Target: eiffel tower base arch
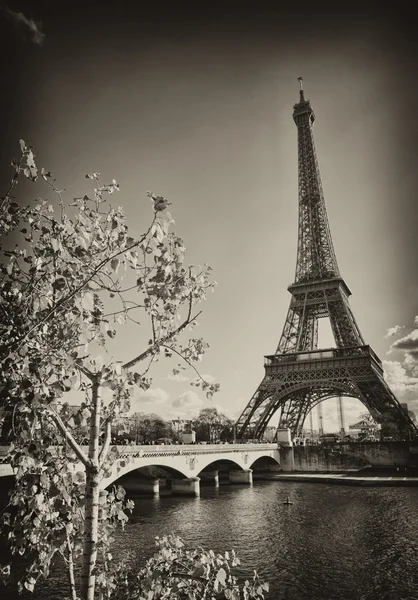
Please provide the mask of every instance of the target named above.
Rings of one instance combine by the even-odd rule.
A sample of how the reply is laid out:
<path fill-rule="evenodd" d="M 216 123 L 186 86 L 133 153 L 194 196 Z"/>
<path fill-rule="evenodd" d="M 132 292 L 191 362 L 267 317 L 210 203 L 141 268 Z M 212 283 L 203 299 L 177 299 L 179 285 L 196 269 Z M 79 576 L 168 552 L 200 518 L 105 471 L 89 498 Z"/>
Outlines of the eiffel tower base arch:
<path fill-rule="evenodd" d="M 281 410 L 280 427 L 288 427 L 293 438 L 300 436 L 307 415 L 316 405 L 326 399 L 338 396 L 354 397 L 361 401 L 377 422 L 388 420 L 396 425 L 401 439 L 413 439 L 416 435 L 416 427 L 384 380 L 381 362 L 369 346 L 358 346 L 350 348 L 338 348 L 269 356 L 265 357 L 265 376 L 249 403 L 238 420 L 236 427 L 238 438 L 261 438 L 270 420 L 277 411 Z"/>

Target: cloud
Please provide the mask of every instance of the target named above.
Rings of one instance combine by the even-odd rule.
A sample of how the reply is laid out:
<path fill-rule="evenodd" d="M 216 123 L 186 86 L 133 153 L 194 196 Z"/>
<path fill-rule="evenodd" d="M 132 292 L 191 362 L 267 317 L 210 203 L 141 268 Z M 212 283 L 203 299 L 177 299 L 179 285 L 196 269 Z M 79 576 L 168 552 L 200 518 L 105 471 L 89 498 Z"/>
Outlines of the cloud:
<path fill-rule="evenodd" d="M 243 411 L 243 408 L 239 409 L 232 411 L 228 409 L 223 411 L 225 415 L 232 419 L 233 421 L 237 421 L 241 415 Z M 273 419 L 275 415 L 276 416 L 275 414 L 273 417 Z"/>
<path fill-rule="evenodd" d="M 179 395 L 172 403 L 172 407 L 177 409 L 180 408 L 184 410 L 191 409 L 191 408 L 200 410 L 199 409 L 204 407 L 205 403 L 199 396 L 196 392 L 192 391 L 188 391 Z"/>
<path fill-rule="evenodd" d="M 408 353 L 405 353 L 403 364 L 405 368 L 409 374 L 415 376 L 413 377 L 418 377 L 418 363 L 417 358 L 412 355 Z"/>
<path fill-rule="evenodd" d="M 176 397 L 172 402 L 167 404 L 164 412 L 165 418 L 170 419 L 176 418 L 193 419 L 197 418 L 201 410 L 205 408 L 215 408 L 220 413 L 222 413 L 231 418 L 228 408 L 222 406 L 214 403 L 205 397 L 201 397 L 195 390 L 189 390 Z"/>
<path fill-rule="evenodd" d="M 214 383 L 216 382 L 216 378 L 213 376 L 209 374 L 202 374 L 202 378 L 208 383 Z"/>
<path fill-rule="evenodd" d="M 418 361 L 418 329 L 415 329 L 407 335 L 393 343 L 391 346 L 393 349 L 402 350 L 406 352 L 409 355 L 413 357 Z"/>
<path fill-rule="evenodd" d="M 397 334 L 404 326 L 396 325 L 395 326 L 388 329 L 385 335 L 385 338 L 391 337 Z"/>
<path fill-rule="evenodd" d="M 383 361 L 382 365 L 384 369 L 385 379 L 391 389 L 395 392 L 416 394 L 418 391 L 418 377 L 411 376 L 403 364 L 398 361 Z"/>
<path fill-rule="evenodd" d="M 383 361 L 383 365 L 385 372 L 385 379 L 394 392 L 402 396 L 402 400 L 412 404 L 411 409 L 418 410 L 418 315 L 414 320 L 414 328 L 408 334 L 391 344 L 390 351 L 398 351 L 404 353 L 400 361 Z"/>
<path fill-rule="evenodd" d="M 182 382 L 189 381 L 189 378 L 185 376 L 180 373 L 176 374 L 177 375 L 170 374 L 163 378 L 164 380 L 168 380 L 178 382 Z"/>
<path fill-rule="evenodd" d="M 157 412 L 166 404 L 168 404 L 169 396 L 167 392 L 160 388 L 151 389 L 151 388 L 146 391 L 140 391 L 131 401 L 131 412 Z"/>
<path fill-rule="evenodd" d="M 14 25 L 23 39 L 27 39 L 37 45 L 42 46 L 46 35 L 42 32 L 42 23 L 35 21 L 31 18 L 26 17 L 22 12 L 16 12 L 4 5 L 0 6 L 0 10 L 3 11 L 6 16 Z"/>
<path fill-rule="evenodd" d="M 131 412 L 155 413 L 167 420 L 180 418 L 191 419 L 197 417 L 201 409 L 207 406 L 213 406 L 207 399 L 203 399 L 193 390 L 187 391 L 172 399 L 164 389 L 160 388 L 151 388 L 146 391 L 140 391 L 131 401 Z"/>
<path fill-rule="evenodd" d="M 175 374 L 175 375 L 170 373 L 165 378 L 164 376 L 164 380 L 166 380 L 178 382 L 185 382 L 190 381 L 190 378 L 180 373 Z M 216 382 L 216 378 L 209 374 L 203 374 L 201 375 L 202 379 L 208 383 L 212 383 Z"/>

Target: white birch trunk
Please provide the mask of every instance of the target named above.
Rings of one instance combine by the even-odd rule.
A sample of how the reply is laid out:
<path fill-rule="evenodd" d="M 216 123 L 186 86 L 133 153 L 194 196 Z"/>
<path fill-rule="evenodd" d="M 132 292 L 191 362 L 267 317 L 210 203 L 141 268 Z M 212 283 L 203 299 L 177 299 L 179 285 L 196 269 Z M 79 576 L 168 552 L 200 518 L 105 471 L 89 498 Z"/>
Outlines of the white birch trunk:
<path fill-rule="evenodd" d="M 100 374 L 93 379 L 92 394 L 92 407 L 88 463 L 86 467 L 86 493 L 85 516 L 85 523 L 81 589 L 81 596 L 82 600 L 94 600 L 95 584 L 95 569 L 97 557 L 97 548 L 99 524 L 99 510 L 100 478 L 99 455 L 100 427 L 101 401 L 101 387 Z"/>
<path fill-rule="evenodd" d="M 70 590 L 70 594 L 71 600 L 77 600 L 76 586 L 75 582 L 74 569 L 73 553 L 73 549 L 68 531 L 67 530 L 67 535 L 68 563 L 67 567 L 69 582 Z"/>

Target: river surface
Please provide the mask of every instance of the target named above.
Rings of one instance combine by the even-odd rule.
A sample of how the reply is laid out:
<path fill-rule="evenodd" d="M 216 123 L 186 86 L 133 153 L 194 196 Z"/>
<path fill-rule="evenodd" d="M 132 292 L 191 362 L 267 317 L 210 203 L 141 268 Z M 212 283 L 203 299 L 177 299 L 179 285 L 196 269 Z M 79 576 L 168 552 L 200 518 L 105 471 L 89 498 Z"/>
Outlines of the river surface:
<path fill-rule="evenodd" d="M 253 567 L 270 583 L 270 600 L 418 600 L 418 488 L 373 488 L 275 481 L 254 483 L 253 487 L 222 485 L 218 489 L 202 486 L 200 498 L 169 497 L 137 499 L 133 515 L 124 532 L 117 536 L 113 555 L 120 557 L 126 549 L 134 550 L 140 560 L 153 554 L 155 536 L 173 533 L 180 535 L 189 547 L 200 546 L 217 551 L 235 549 L 241 561 L 240 577 L 251 577 Z M 63 600 L 66 590 L 64 582 L 44 584 L 30 596 L 34 600 Z M 289 495 L 294 504 L 289 507 L 281 504 Z"/>

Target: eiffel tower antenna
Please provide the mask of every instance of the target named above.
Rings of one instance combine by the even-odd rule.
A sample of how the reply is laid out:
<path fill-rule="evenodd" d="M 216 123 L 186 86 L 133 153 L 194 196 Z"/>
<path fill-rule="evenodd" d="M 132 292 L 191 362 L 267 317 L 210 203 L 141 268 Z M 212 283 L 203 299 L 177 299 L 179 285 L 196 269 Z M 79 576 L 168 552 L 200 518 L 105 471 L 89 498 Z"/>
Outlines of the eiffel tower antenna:
<path fill-rule="evenodd" d="M 303 77 L 298 77 L 298 79 L 300 86 L 300 102 L 303 102 L 304 100 L 303 80 Z"/>
<path fill-rule="evenodd" d="M 417 429 L 384 380 L 381 361 L 365 342 L 349 305 L 350 290 L 340 274 L 330 230 L 313 133 L 315 116 L 309 100 L 304 99 L 303 78 L 299 77 L 299 102 L 294 105 L 293 117 L 298 133 L 298 170 L 299 208 L 297 256 L 294 283 L 288 287 L 291 297 L 289 309 L 275 355 L 265 356 L 265 376 L 236 423 L 237 437 L 260 438 L 273 415 L 281 408 L 279 427 L 290 427 L 293 437 L 300 436 L 306 416 L 314 407 L 327 398 L 347 396 L 359 399 L 378 422 L 387 419 L 397 424 L 400 438 L 418 435 Z M 323 350 L 318 350 L 318 321 L 322 318 L 329 318 L 336 347 Z"/>

